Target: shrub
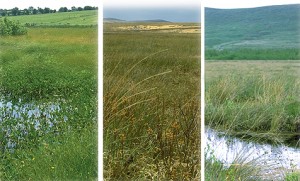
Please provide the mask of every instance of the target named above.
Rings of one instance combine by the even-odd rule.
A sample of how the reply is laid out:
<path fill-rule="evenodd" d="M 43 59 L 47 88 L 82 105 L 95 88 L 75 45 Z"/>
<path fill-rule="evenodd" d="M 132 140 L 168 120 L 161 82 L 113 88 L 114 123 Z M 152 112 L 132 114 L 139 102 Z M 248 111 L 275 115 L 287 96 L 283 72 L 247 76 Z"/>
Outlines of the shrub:
<path fill-rule="evenodd" d="M 1 36 L 10 35 L 22 35 L 27 34 L 27 29 L 20 24 L 19 22 L 11 21 L 6 18 L 4 18 L 4 19 L 0 21 L 0 36 L 3 35 Z"/>

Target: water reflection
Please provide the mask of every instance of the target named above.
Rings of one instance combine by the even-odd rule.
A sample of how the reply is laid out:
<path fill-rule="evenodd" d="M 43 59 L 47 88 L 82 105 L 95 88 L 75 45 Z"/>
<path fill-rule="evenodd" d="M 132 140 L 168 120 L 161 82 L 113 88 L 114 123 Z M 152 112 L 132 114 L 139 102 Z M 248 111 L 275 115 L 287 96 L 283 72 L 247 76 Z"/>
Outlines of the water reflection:
<path fill-rule="evenodd" d="M 2 99 L 0 101 L 0 138 L 1 140 L 0 151 L 8 150 L 9 151 L 13 151 L 22 141 L 27 139 L 31 135 L 40 136 L 48 133 L 55 130 L 60 125 L 64 123 L 68 120 L 67 116 L 64 114 L 66 110 L 62 110 L 62 105 L 65 101 L 59 100 L 60 101 L 39 104 L 31 103 L 22 103 L 21 99 L 15 103 Z"/>
<path fill-rule="evenodd" d="M 260 165 L 258 166 L 265 166 L 265 168 L 262 167 L 262 175 L 266 175 L 270 178 L 271 177 L 277 178 L 275 180 L 279 178 L 284 178 L 285 173 L 300 169 L 300 149 L 295 148 L 282 145 L 278 145 L 276 146 L 268 144 L 263 144 L 252 142 L 247 142 L 237 138 L 228 137 L 223 133 L 217 132 L 211 129 L 206 129 L 205 134 L 206 148 L 208 157 L 214 155 L 214 157 L 221 161 L 224 165 L 228 167 L 232 164 L 235 164 L 240 160 L 236 158 L 240 158 L 243 157 L 243 163 L 254 161 L 252 160 L 257 160 Z"/>

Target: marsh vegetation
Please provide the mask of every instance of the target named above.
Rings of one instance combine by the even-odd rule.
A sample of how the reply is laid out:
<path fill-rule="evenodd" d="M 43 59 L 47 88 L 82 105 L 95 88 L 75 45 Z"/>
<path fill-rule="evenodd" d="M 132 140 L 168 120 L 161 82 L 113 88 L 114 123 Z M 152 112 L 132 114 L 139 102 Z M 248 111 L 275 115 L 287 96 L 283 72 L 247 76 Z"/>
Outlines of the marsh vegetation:
<path fill-rule="evenodd" d="M 254 178 L 261 179 L 274 179 L 279 180 L 285 177 L 299 178 L 299 164 L 292 161 L 286 166 L 284 160 L 279 159 L 284 157 L 283 153 L 287 150 L 286 146 L 291 146 L 296 151 L 293 160 L 297 160 L 297 154 L 299 154 L 299 121 L 300 115 L 299 92 L 300 89 L 298 76 L 300 61 L 287 61 L 283 60 L 279 61 L 249 61 L 241 60 L 239 61 L 210 61 L 206 62 L 206 100 L 205 122 L 206 126 L 226 135 L 227 137 L 226 141 L 228 145 L 233 145 L 227 149 L 235 149 L 237 158 L 232 162 L 227 159 L 222 162 L 214 157 L 207 157 L 206 170 L 206 176 L 209 178 L 219 178 L 214 174 L 217 169 L 223 170 L 224 175 L 220 174 L 220 179 L 230 175 L 230 178 L 244 178 L 247 176 L 250 180 Z M 263 151 L 253 156 L 252 154 L 259 151 L 261 148 L 250 146 L 254 143 L 266 144 L 265 147 L 273 147 L 273 151 L 278 153 L 278 158 L 266 158 L 266 153 Z M 250 143 L 242 146 L 228 136 L 233 136 Z M 258 176 L 266 167 L 271 175 L 265 174 Z M 210 150 L 206 151 L 214 153 L 216 148 L 211 145 Z M 223 166 L 225 162 L 230 162 L 229 166 Z M 248 153 L 250 149 L 255 149 L 252 153 Z M 223 153 L 227 155 L 233 153 Z M 247 168 L 247 164 L 252 167 Z M 274 161 L 278 161 L 275 165 Z M 224 144 L 222 143 L 224 149 Z"/>
<path fill-rule="evenodd" d="M 144 32 L 134 31 L 111 31 L 113 26 L 117 24 L 105 24 L 104 29 L 109 31 L 104 31 L 104 173 L 105 179 L 110 180 L 128 179 L 133 180 L 200 180 L 200 175 L 200 80 L 200 34 L 168 33 L 148 31 Z"/>
<path fill-rule="evenodd" d="M 58 28 L 28 28 L 28 34 L 20 36 L 3 36 L 0 40 L 0 81 L 1 85 L 0 92 L 1 96 L 0 101 L 0 159 L 0 180 L 93 180 L 97 178 L 97 53 L 97 29 L 81 27 L 74 28 Z M 20 20 L 20 24 L 24 25 L 26 23 Z"/>

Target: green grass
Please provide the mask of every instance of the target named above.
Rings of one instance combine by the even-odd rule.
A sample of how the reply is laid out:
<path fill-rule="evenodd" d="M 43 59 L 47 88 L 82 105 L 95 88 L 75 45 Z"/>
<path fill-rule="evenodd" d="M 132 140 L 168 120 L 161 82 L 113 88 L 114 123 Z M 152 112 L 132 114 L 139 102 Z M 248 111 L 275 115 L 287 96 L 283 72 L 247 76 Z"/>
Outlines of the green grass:
<path fill-rule="evenodd" d="M 287 181 L 298 181 L 300 179 L 300 175 L 299 170 L 298 172 L 294 172 L 287 175 L 285 179 Z"/>
<path fill-rule="evenodd" d="M 288 49 L 283 48 L 279 49 L 260 49 L 256 48 L 248 49 L 250 48 L 246 48 L 242 49 L 226 49 L 222 50 L 208 49 L 205 52 L 205 59 L 208 60 L 300 60 L 300 53 L 299 49 L 294 48 Z"/>
<path fill-rule="evenodd" d="M 23 150 L 18 150 L 12 154 L 6 154 L 2 159 L 2 164 L 4 168 L 4 171 L 1 177 L 6 180 L 53 180 L 95 180 L 97 177 L 97 144 L 97 140 L 95 127 L 93 131 L 87 128 L 81 130 L 77 132 L 73 131 L 63 136 L 58 140 L 55 139 L 51 140 L 55 143 L 50 144 L 45 141 L 39 147 L 39 149 L 27 150 L 26 152 Z"/>
<path fill-rule="evenodd" d="M 199 113 L 200 99 L 199 93 L 200 87 L 200 41 L 199 34 L 172 34 L 144 32 L 146 33 L 117 32 L 115 33 L 104 33 L 104 175 L 107 180 L 165 180 L 176 179 L 183 180 L 200 179 L 200 155 L 199 151 L 200 143 L 200 117 Z"/>
<path fill-rule="evenodd" d="M 0 154 L 1 158 L 0 167 L 0 180 L 93 180 L 97 178 L 97 136 L 96 132 L 97 108 L 97 28 L 30 28 L 27 35 L 11 37 L 7 36 L 0 39 L 0 45 L 1 49 L 0 54 L 0 85 L 1 83 L 0 94 L 7 100 L 11 100 L 14 105 L 31 103 L 42 106 L 44 104 L 55 102 L 59 102 L 61 109 L 57 116 L 60 122 L 66 115 L 68 119 L 65 123 L 58 125 L 54 130 L 47 133 L 41 130 L 29 132 L 23 141 L 19 141 L 17 147 L 14 152 L 2 149 Z M 14 126 L 15 122 L 14 118 L 4 118 L 13 120 L 5 122 L 10 126 Z M 11 139 L 18 139 L 18 128 L 12 134 Z M 5 143 L 5 135 L 2 131 L 0 137 L 1 143 Z"/>
<path fill-rule="evenodd" d="M 253 8 L 229 9 L 219 9 L 205 8 L 205 56 L 206 60 L 300 60 L 299 42 L 300 36 L 299 32 L 300 28 L 299 23 L 300 18 L 299 14 L 300 4 L 295 4 L 293 5 L 289 5 L 273 6 Z"/>
<path fill-rule="evenodd" d="M 246 141 L 254 142 L 290 145 L 299 148 L 299 131 L 300 105 L 299 98 L 300 84 L 297 76 L 299 71 L 298 69 L 299 61 L 264 61 L 255 60 L 251 61 L 241 60 L 223 61 L 206 61 L 205 113 L 205 126 L 227 134 L 231 136 L 238 137 Z M 271 169 L 272 165 L 269 166 L 265 164 L 266 160 L 256 159 L 247 163 L 242 162 L 249 157 L 242 153 L 237 152 L 241 154 L 235 158 L 237 164 L 225 165 L 214 157 L 205 157 L 205 180 L 258 180 L 268 177 L 268 175 L 260 175 L 260 170 Z M 286 171 L 285 180 L 298 180 L 297 173 Z M 215 150 L 206 150 L 206 154 L 213 151 Z"/>
<path fill-rule="evenodd" d="M 300 27 L 298 22 L 300 18 L 299 14 L 300 4 L 294 5 L 289 5 L 273 6 L 253 8 L 229 9 L 216 9 L 206 8 L 205 11 L 205 41 L 206 48 L 215 48 L 213 49 L 221 48 L 225 49 L 230 48 L 273 48 L 277 49 L 286 48 L 299 48 L 299 33 Z"/>
<path fill-rule="evenodd" d="M 206 155 L 205 156 L 205 180 L 212 181 L 222 181 L 227 180 L 225 181 L 247 180 L 261 180 L 260 178 L 261 174 L 260 172 L 262 168 L 261 161 L 263 160 L 259 159 L 255 159 L 251 161 L 246 162 L 247 156 L 248 155 L 244 155 L 242 151 L 240 154 L 241 155 L 237 155 L 233 163 L 228 166 L 224 165 L 221 161 L 214 157 L 213 152 L 213 150 L 210 157 Z M 206 150 L 206 154 L 211 151 L 210 149 Z"/>
<path fill-rule="evenodd" d="M 66 12 L 58 13 L 46 14 L 28 15 L 16 16 L 12 16 L 6 17 L 10 20 L 18 21 L 25 26 L 26 22 L 29 26 L 90 26 L 90 25 L 94 26 L 98 24 L 98 17 L 97 10 L 90 10 L 88 11 L 84 11 Z"/>
<path fill-rule="evenodd" d="M 288 142 L 294 139 L 298 132 L 297 128 L 299 123 L 298 120 L 300 116 L 299 114 L 300 110 L 298 98 L 299 92 L 299 83 L 291 76 L 285 75 L 269 77 L 262 75 L 244 76 L 240 74 L 235 75 L 230 75 L 221 77 L 214 81 L 207 83 L 206 96 L 206 124 L 216 129 L 226 130 L 234 134 L 270 140 L 276 142 Z"/>
<path fill-rule="evenodd" d="M 299 119 L 300 115 L 299 105 L 299 94 L 300 86 L 297 78 L 299 61 L 291 61 L 287 62 L 283 61 L 243 61 L 217 61 L 207 62 L 206 66 L 206 120 L 205 124 L 214 128 L 228 131 L 229 133 L 250 138 L 260 139 L 266 141 L 291 143 L 296 139 L 298 132 Z"/>

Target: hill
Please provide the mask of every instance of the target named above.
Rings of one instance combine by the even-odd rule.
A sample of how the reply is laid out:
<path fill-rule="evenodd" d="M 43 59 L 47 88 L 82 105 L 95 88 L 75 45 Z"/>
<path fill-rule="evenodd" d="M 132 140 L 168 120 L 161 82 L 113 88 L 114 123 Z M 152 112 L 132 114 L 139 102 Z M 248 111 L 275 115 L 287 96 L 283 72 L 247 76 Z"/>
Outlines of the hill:
<path fill-rule="evenodd" d="M 98 15 L 97 10 L 87 10 L 89 11 L 84 11 L 64 12 L 59 13 L 43 14 L 31 15 L 11 16 L 7 17 L 8 19 L 18 21 L 22 24 L 26 24 L 32 26 L 84 26 L 97 25 L 98 23 Z"/>
<path fill-rule="evenodd" d="M 284 5 L 260 7 L 256 8 L 232 9 L 221 9 L 205 8 L 205 36 L 206 48 L 220 50 L 224 49 L 247 48 L 299 48 L 300 42 L 300 4 L 294 4 L 292 5 Z"/>
<path fill-rule="evenodd" d="M 123 20 L 115 18 L 104 18 L 104 20 L 103 18 L 104 22 L 123 22 L 126 20 Z"/>
<path fill-rule="evenodd" d="M 130 21 L 114 18 L 104 18 L 104 22 L 122 22 L 129 23 L 127 22 L 131 23 L 134 22 L 138 22 L 153 23 L 151 22 L 156 23 L 164 23 L 164 22 L 166 23 L 171 22 L 166 20 L 161 19 L 157 19 L 143 20 L 138 20 Z"/>
<path fill-rule="evenodd" d="M 133 21 L 136 22 L 157 22 L 155 23 L 163 22 L 161 23 L 165 22 L 168 23 L 166 22 L 171 22 L 166 20 L 160 19 L 154 19 L 152 20 L 143 20 Z"/>

